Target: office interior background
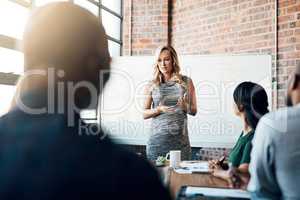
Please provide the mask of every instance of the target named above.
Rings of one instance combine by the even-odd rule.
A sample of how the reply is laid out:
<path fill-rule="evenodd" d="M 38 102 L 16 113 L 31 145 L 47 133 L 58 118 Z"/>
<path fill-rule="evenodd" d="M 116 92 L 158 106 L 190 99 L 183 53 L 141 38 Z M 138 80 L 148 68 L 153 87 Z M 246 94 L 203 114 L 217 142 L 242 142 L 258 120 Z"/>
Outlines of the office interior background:
<path fill-rule="evenodd" d="M 159 45 L 172 44 L 180 55 L 240 54 L 249 53 L 258 54 L 262 53 L 272 55 L 272 69 L 273 97 L 272 108 L 276 109 L 285 105 L 286 87 L 288 76 L 300 60 L 300 0 L 294 0 L 68 0 L 85 8 L 101 18 L 108 37 L 110 56 L 153 55 Z M 16 81 L 23 71 L 23 59 L 21 49 L 22 34 L 26 20 L 33 8 L 54 1 L 52 0 L 0 0 L 0 115 L 4 114 L 8 108 L 14 92 Z M 212 148 L 194 148 L 194 155 L 202 159 L 212 158 L 228 151 L 228 149 Z M 137 151 L 144 151 L 144 146 L 132 147 Z"/>

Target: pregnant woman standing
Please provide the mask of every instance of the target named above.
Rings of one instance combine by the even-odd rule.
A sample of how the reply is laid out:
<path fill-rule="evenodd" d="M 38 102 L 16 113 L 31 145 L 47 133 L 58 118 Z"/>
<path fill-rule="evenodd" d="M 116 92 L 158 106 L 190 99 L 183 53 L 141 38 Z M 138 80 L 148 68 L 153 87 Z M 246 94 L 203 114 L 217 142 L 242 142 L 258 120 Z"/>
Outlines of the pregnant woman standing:
<path fill-rule="evenodd" d="M 147 144 L 147 158 L 150 160 L 156 160 L 158 156 L 164 156 L 171 150 L 180 150 L 182 159 L 187 160 L 191 159 L 191 149 L 188 135 L 187 120 L 187 114 L 195 115 L 197 111 L 195 89 L 192 80 L 188 77 L 180 74 L 180 68 L 177 54 L 173 47 L 169 46 L 163 46 L 157 50 L 154 68 L 154 76 L 152 81 L 146 86 L 145 93 L 144 113 L 143 114 L 144 119 L 152 118 L 151 129 L 151 134 Z"/>

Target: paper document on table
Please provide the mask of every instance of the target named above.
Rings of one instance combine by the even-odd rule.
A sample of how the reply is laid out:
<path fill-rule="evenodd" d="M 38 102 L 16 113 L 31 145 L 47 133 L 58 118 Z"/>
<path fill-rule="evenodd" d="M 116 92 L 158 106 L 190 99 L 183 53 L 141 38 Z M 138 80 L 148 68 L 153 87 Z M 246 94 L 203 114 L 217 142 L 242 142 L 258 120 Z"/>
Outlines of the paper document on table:
<path fill-rule="evenodd" d="M 181 174 L 192 174 L 192 171 L 190 169 L 184 168 L 178 168 L 174 169 L 175 172 Z"/>
<path fill-rule="evenodd" d="M 237 198 L 250 199 L 250 193 L 247 191 L 239 189 L 228 189 L 218 188 L 200 187 L 192 187 L 188 186 L 185 192 L 186 196 L 201 195 L 213 197 L 222 197 L 233 198 Z"/>
<path fill-rule="evenodd" d="M 209 172 L 209 166 L 208 162 L 202 161 L 201 162 L 197 161 L 184 161 L 180 163 L 180 167 L 184 169 L 187 169 L 193 173 L 205 173 Z"/>

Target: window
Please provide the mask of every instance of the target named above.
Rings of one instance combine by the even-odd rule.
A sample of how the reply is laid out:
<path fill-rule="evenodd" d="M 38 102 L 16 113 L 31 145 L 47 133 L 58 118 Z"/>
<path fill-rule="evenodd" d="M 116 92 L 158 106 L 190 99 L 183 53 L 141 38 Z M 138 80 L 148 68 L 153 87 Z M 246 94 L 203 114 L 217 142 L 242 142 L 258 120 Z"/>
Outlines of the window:
<path fill-rule="evenodd" d="M 122 19 L 123 21 L 122 12 L 122 0 L 73 0 L 74 3 L 83 7 L 87 9 L 97 16 L 99 16 L 101 19 L 107 35 L 108 39 L 109 48 L 110 54 L 112 57 L 121 55 L 122 41 Z"/>
<path fill-rule="evenodd" d="M 99 16 L 99 9 L 98 5 L 87 0 L 74 0 L 74 3 L 81 6 L 82 7 L 83 7 L 92 12 L 94 15 Z"/>
<path fill-rule="evenodd" d="M 20 45 L 25 25 L 30 13 L 30 11 L 33 7 L 42 6 L 48 3 L 58 1 L 69 1 L 81 6 L 89 10 L 94 14 L 102 19 L 102 22 L 107 34 L 110 54 L 112 56 L 121 56 L 122 40 L 122 19 L 123 21 L 122 12 L 122 0 L 0 0 L 0 100 L 0 117 L 7 110 L 15 90 L 15 84 L 20 75 L 23 73 L 23 65 L 24 67 L 23 55 L 20 49 Z"/>
<path fill-rule="evenodd" d="M 0 3 L 0 68 L 0 116 L 6 112 L 7 112 L 15 91 L 15 84 L 19 76 L 23 71 L 23 55 L 20 51 L 19 45 L 22 37 L 24 28 L 29 15 L 31 4 L 31 0 L 1 0 Z"/>
<path fill-rule="evenodd" d="M 0 116 L 6 113 L 8 110 L 10 106 L 13 96 L 15 92 L 15 88 L 17 88 L 13 85 L 6 85 L 0 84 L 0 97 L 1 101 L 0 106 Z"/>
<path fill-rule="evenodd" d="M 0 25 L 1 23 L 0 30 L 0 34 L 1 34 L 15 38 L 20 39 L 22 38 L 23 31 L 27 20 L 29 15 L 29 10 L 28 8 L 16 3 L 12 1 L 2 0 L 0 3 Z"/>
<path fill-rule="evenodd" d="M 103 10 L 101 11 L 102 17 L 102 21 L 103 25 L 105 28 L 107 35 L 115 39 L 119 40 L 121 39 L 121 35 L 120 32 L 121 22 L 120 18 L 119 18 L 105 10 Z"/>
<path fill-rule="evenodd" d="M 0 72 L 4 73 L 15 74 L 22 74 L 23 70 L 24 62 L 23 58 L 23 54 L 19 51 L 14 50 L 6 48 L 0 47 Z"/>

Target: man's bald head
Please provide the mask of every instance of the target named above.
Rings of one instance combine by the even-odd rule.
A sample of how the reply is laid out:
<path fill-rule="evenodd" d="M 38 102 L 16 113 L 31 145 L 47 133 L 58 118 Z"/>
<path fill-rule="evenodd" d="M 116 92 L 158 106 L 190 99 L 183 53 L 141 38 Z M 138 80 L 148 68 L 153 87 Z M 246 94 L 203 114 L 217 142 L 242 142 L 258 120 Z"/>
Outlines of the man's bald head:
<path fill-rule="evenodd" d="M 25 29 L 23 40 L 23 47 L 25 66 L 25 72 L 18 84 L 18 91 L 23 92 L 37 89 L 45 91 L 48 90 L 57 90 L 57 82 L 68 84 L 72 84 L 72 89 L 68 88 L 67 94 L 73 94 L 54 105 L 65 104 L 80 108 L 86 108 L 95 107 L 100 92 L 100 79 L 102 79 L 102 86 L 104 85 L 109 76 L 109 71 L 101 74 L 99 70 L 108 70 L 110 65 L 110 59 L 106 35 L 103 27 L 99 19 L 87 10 L 74 4 L 67 2 L 58 2 L 45 5 L 34 10 Z M 64 102 L 68 100 L 75 103 Z M 48 95 L 48 100 L 52 97 Z M 59 78 L 55 77 L 56 73 Z"/>
<path fill-rule="evenodd" d="M 300 103 L 300 63 L 297 63 L 296 67 L 293 73 L 294 74 L 291 74 L 288 81 L 287 96 L 286 102 L 287 106 L 292 106 L 297 104 Z"/>
<path fill-rule="evenodd" d="M 82 76 L 90 70 L 109 68 L 109 57 L 107 41 L 104 30 L 99 19 L 88 11 L 71 3 L 63 2 L 59 3 L 53 3 L 39 8 L 33 12 L 27 25 L 24 33 L 23 42 L 23 47 L 25 62 L 25 71 L 38 68 L 39 69 L 43 66 L 58 68 L 64 70 L 69 78 L 77 80 L 84 78 L 77 76 Z"/>
<path fill-rule="evenodd" d="M 297 63 L 294 73 L 295 75 L 299 75 L 300 77 L 300 62 L 298 63 Z"/>

